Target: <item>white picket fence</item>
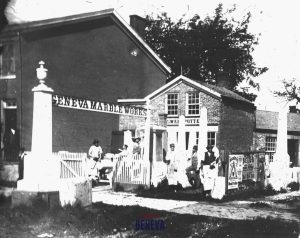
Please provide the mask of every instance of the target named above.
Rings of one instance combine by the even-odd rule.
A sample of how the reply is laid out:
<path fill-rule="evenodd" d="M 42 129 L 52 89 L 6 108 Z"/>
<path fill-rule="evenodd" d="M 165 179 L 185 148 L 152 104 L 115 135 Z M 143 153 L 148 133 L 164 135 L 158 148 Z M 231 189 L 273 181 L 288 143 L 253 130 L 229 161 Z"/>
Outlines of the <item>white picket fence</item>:
<path fill-rule="evenodd" d="M 290 181 L 292 182 L 296 182 L 300 183 L 300 167 L 294 167 L 289 169 L 290 173 Z"/>
<path fill-rule="evenodd" d="M 65 151 L 61 151 L 59 152 L 55 152 L 52 154 L 54 158 L 58 159 L 60 163 L 59 162 L 60 170 L 60 178 L 63 179 L 73 178 L 80 177 L 87 177 L 87 164 L 86 160 L 87 158 L 87 154 L 85 153 L 73 153 Z"/>
<path fill-rule="evenodd" d="M 147 185 L 147 176 L 149 176 L 149 169 L 143 160 L 143 158 L 142 154 L 134 154 L 136 155 L 120 156 L 120 155 L 115 157 L 116 163 L 113 173 L 113 175 L 112 179 L 113 183 L 119 183 L 136 184 Z"/>

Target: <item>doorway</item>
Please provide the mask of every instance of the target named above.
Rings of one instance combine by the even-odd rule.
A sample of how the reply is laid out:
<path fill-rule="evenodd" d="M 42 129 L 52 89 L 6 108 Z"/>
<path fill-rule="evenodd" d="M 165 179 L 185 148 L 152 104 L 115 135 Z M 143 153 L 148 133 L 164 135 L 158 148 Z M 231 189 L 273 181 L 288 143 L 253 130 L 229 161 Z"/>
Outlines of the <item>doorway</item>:
<path fill-rule="evenodd" d="M 1 101 L 0 110 L 1 115 L 0 116 L 0 120 L 1 124 L 0 129 L 0 137 L 1 141 L 0 142 L 1 160 L 12 161 L 16 161 L 18 157 L 19 147 L 19 134 L 17 128 L 17 109 L 16 105 L 15 100 L 10 100 L 12 101 Z"/>
<path fill-rule="evenodd" d="M 297 139 L 288 139 L 288 153 L 290 157 L 291 167 L 293 167 L 300 166 L 298 162 L 299 162 L 299 158 L 298 157 L 299 153 L 298 148 L 299 148 L 298 143 L 299 145 L 299 140 Z"/>

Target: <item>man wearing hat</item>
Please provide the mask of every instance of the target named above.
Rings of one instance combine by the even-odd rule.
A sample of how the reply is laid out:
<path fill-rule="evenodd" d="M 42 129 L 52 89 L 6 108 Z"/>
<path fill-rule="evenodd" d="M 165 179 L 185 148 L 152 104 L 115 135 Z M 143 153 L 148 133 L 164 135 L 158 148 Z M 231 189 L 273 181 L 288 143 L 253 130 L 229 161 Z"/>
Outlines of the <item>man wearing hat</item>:
<path fill-rule="evenodd" d="M 141 138 L 139 137 L 131 139 L 133 140 L 133 154 L 140 154 L 141 152 L 141 145 L 140 147 Z"/>
<path fill-rule="evenodd" d="M 216 157 L 214 152 L 213 151 L 213 146 L 211 145 L 206 146 L 207 152 L 205 152 L 204 160 L 201 167 L 203 168 L 203 172 L 204 180 L 203 179 L 204 188 L 206 195 L 210 195 L 209 194 L 213 188 L 214 184 L 214 181 L 218 175 L 218 160 Z"/>
<path fill-rule="evenodd" d="M 216 162 L 216 157 L 213 151 L 213 146 L 211 145 L 206 146 L 207 152 L 205 152 L 205 156 L 204 158 L 203 165 L 209 165 L 210 167 L 210 169 L 214 169 L 216 165 L 217 161 Z"/>
<path fill-rule="evenodd" d="M 175 144 L 173 143 L 170 144 L 170 149 L 167 153 L 165 158 L 164 161 L 166 163 L 167 167 L 167 175 L 174 175 L 174 172 L 177 172 L 177 168 L 178 166 L 177 161 L 175 148 Z"/>

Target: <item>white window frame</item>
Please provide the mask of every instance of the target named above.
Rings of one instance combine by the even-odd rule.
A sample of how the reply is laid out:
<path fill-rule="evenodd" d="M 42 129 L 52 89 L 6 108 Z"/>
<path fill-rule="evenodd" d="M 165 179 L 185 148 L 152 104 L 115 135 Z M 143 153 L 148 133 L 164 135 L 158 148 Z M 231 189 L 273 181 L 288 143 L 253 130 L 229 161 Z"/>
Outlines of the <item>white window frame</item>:
<path fill-rule="evenodd" d="M 208 131 L 207 134 L 207 145 L 212 145 L 212 144 L 208 142 L 213 141 L 214 141 L 213 147 L 214 146 L 216 146 L 216 132 L 212 131 Z M 214 138 L 210 137 L 209 138 L 209 133 L 214 134 Z"/>
<path fill-rule="evenodd" d="M 12 55 L 9 55 L 8 59 L 5 60 L 10 62 L 9 63 L 8 62 L 9 68 L 13 67 L 13 71 L 15 72 L 9 72 L 11 71 L 3 72 L 6 74 L 1 74 L 4 73 L 0 71 L 0 79 L 15 79 L 16 77 L 16 73 L 15 50 L 14 43 L 12 42 L 2 42 L 4 43 L 0 43 L 0 47 L 11 46 L 12 48 Z M 4 60 L 3 54 L 0 54 L 0 68 L 2 67 L 3 63 L 3 58 Z"/>
<path fill-rule="evenodd" d="M 166 96 L 166 104 L 165 102 L 166 107 L 165 110 L 168 116 L 171 117 L 175 117 L 179 115 L 179 93 L 173 92 L 175 93 L 167 93 Z M 177 104 L 169 104 L 169 100 L 168 96 L 171 95 L 176 95 L 177 97 Z M 177 114 L 169 114 L 169 105 L 172 106 L 178 105 L 177 106 Z"/>
<path fill-rule="evenodd" d="M 273 136 L 268 136 L 267 135 L 265 144 L 266 152 L 276 152 L 277 142 L 277 137 Z M 268 141 L 268 139 L 272 139 L 274 141 Z M 273 144 L 275 144 L 271 146 L 267 146 L 270 145 Z M 274 146 L 274 150 L 273 148 Z"/>
<path fill-rule="evenodd" d="M 186 93 L 186 106 L 185 108 L 186 112 L 186 116 L 199 116 L 200 114 L 200 93 L 198 92 L 190 92 Z M 199 100 L 198 105 L 197 103 L 191 104 L 189 104 L 189 95 L 192 94 L 198 95 L 199 99 L 197 100 Z M 189 111 L 189 105 L 197 105 L 199 106 L 199 113 L 197 114 L 190 114 Z"/>
<path fill-rule="evenodd" d="M 209 145 L 209 140 L 208 133 L 214 133 L 215 137 L 214 139 L 215 143 L 213 146 L 216 146 L 217 144 L 217 132 L 215 131 L 208 131 L 207 134 L 207 145 Z M 198 146 L 199 138 L 199 132 L 196 132 L 196 143 Z"/>

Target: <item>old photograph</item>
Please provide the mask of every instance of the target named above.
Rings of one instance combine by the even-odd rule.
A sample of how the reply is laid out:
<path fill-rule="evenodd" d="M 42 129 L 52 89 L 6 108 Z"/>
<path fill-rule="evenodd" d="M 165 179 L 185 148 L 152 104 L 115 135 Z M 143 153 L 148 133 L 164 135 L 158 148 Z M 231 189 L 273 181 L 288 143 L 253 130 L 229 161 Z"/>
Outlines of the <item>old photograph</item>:
<path fill-rule="evenodd" d="M 0 237 L 83 237 L 231 237 L 238 238 L 269 237 L 300 237 L 300 33 L 297 0 L 282 1 L 252 0 L 110 0 L 1 0 L 0 9 Z"/>

